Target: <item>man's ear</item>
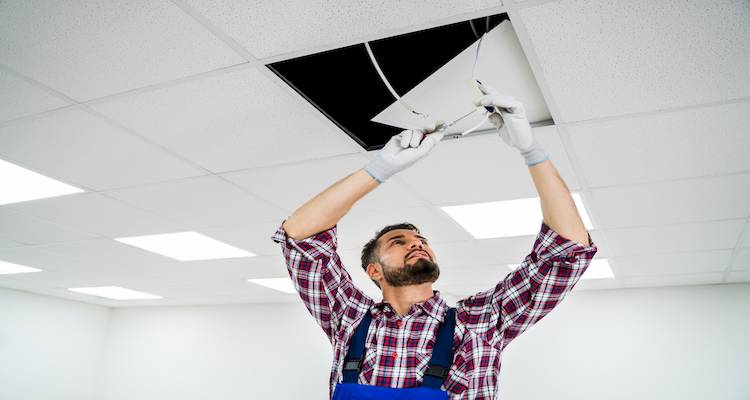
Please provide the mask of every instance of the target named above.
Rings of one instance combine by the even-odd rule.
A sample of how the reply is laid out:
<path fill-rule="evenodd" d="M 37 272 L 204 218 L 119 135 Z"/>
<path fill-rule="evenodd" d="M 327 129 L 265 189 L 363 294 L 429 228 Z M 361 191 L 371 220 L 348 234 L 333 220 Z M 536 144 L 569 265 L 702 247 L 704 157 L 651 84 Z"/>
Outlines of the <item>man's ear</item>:
<path fill-rule="evenodd" d="M 380 264 L 376 263 L 369 263 L 366 271 L 368 275 L 372 280 L 378 281 L 383 278 L 382 277 L 382 267 Z"/>

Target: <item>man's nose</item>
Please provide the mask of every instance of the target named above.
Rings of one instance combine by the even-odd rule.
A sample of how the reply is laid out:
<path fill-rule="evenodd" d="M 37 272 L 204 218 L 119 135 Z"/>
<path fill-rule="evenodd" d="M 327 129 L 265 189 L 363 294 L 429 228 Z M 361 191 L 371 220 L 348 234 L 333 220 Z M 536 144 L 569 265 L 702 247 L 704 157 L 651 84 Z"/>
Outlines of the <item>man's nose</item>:
<path fill-rule="evenodd" d="M 412 241 L 410 248 L 413 248 L 418 247 L 423 249 L 424 247 L 424 245 L 421 239 L 416 239 Z"/>

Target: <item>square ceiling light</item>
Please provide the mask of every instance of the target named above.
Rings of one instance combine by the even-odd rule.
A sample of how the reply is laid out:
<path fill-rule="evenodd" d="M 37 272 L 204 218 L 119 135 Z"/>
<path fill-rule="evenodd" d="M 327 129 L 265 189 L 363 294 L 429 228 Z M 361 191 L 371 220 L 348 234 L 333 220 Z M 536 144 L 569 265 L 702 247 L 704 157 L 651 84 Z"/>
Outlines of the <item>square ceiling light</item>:
<path fill-rule="evenodd" d="M 394 92 L 423 116 L 427 116 L 432 120 L 452 121 L 476 108 L 473 103 L 474 98 L 482 95 L 473 77 L 522 101 L 532 126 L 553 124 L 552 118 L 507 14 L 502 13 L 367 42 L 370 52 L 364 43 L 268 64 L 268 68 L 366 150 L 379 150 L 390 138 L 406 127 L 419 128 L 425 123 L 395 99 Z M 460 124 L 475 125 L 482 120 L 479 112 L 448 128 L 446 134 L 461 137 L 455 132 L 462 132 Z M 477 64 L 474 62 L 479 39 L 484 34 Z"/>
<path fill-rule="evenodd" d="M 252 257 L 257 255 L 255 254 L 216 240 L 193 231 L 175 233 L 140 236 L 135 237 L 117 238 L 114 240 L 130 245 L 168 257 L 181 261 L 188 261 L 246 257 Z"/>
<path fill-rule="evenodd" d="M 609 264 L 607 259 L 593 259 L 581 278 L 582 280 L 587 279 L 599 279 L 614 278 L 614 275 Z M 520 264 L 509 264 L 510 270 L 515 270 Z"/>
<path fill-rule="evenodd" d="M 265 278 L 261 279 L 248 279 L 249 282 L 280 291 L 286 293 L 296 293 L 296 290 L 290 278 Z"/>
<path fill-rule="evenodd" d="M 84 190 L 58 181 L 8 162 L 0 159 L 0 195 L 0 205 L 51 197 L 83 192 Z"/>
<path fill-rule="evenodd" d="M 479 239 L 533 235 L 538 233 L 543 217 L 539 197 L 504 201 L 480 203 L 456 206 L 445 206 L 440 208 L 471 234 L 474 238 Z M 584 224 L 587 229 L 593 229 L 590 219 L 578 193 L 572 193 L 572 197 Z"/>
<path fill-rule="evenodd" d="M 36 272 L 41 272 L 42 270 L 34 268 L 12 263 L 3 261 L 0 260 L 0 275 L 7 274 L 14 274 Z"/>
<path fill-rule="evenodd" d="M 80 293 L 88 294 L 96 296 L 118 300 L 150 299 L 160 299 L 164 297 L 115 286 L 105 286 L 101 287 L 93 287 L 69 288 L 68 290 Z"/>

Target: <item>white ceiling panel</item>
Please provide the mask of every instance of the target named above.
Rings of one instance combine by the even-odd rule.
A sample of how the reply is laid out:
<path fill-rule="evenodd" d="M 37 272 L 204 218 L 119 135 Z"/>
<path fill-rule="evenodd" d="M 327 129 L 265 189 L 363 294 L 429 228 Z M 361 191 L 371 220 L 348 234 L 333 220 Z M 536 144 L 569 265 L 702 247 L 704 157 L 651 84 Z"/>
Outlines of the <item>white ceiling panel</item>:
<path fill-rule="evenodd" d="M 23 243 L 4 238 L 0 238 L 0 248 L 21 246 L 24 244 Z"/>
<path fill-rule="evenodd" d="M 34 245 L 61 242 L 85 240 L 95 238 L 94 235 L 76 231 L 54 223 L 38 219 L 28 215 L 22 214 L 7 207 L 0 207 L 0 237 L 7 239 L 11 239 L 21 244 L 30 245 Z"/>
<path fill-rule="evenodd" d="M 750 174 L 735 175 L 630 186 L 622 186 L 592 190 L 589 197 L 590 213 L 596 215 L 600 229 L 642 226 L 727 219 L 744 218 L 750 213 Z"/>
<path fill-rule="evenodd" d="M 198 230 L 200 233 L 215 239 L 251 252 L 258 255 L 278 255 L 282 254 L 280 245 L 274 242 L 271 238 L 278 228 L 282 225 L 283 219 L 280 220 L 253 224 L 247 224 L 217 228 L 206 228 Z"/>
<path fill-rule="evenodd" d="M 424 207 L 405 209 L 396 206 L 392 210 L 373 212 L 352 212 L 344 216 L 338 225 L 337 230 L 339 241 L 339 249 L 361 249 L 367 241 L 373 238 L 376 232 L 386 226 L 403 222 L 411 223 L 418 227 L 421 233 L 432 243 L 466 240 L 472 239 L 471 235 L 462 228 L 439 209 L 432 207 Z"/>
<path fill-rule="evenodd" d="M 9 73 L 0 66 L 0 122 L 57 108 L 70 104 L 68 101 L 53 95 L 47 91 Z"/>
<path fill-rule="evenodd" d="M 733 173 L 750 170 L 750 137 L 747 133 L 747 128 L 750 124 L 750 102 L 741 103 L 643 116 L 625 119 L 583 124 L 568 127 L 575 154 L 580 161 L 583 172 L 590 187 L 596 187 Z"/>
<path fill-rule="evenodd" d="M 186 228 L 186 226 L 138 209 L 100 194 L 94 193 L 83 193 L 18 203 L 6 206 L 14 210 L 43 219 L 74 230 L 91 234 L 113 238 L 163 233 L 178 231 Z"/>
<path fill-rule="evenodd" d="M 722 272 L 728 267 L 731 254 L 731 250 L 714 250 L 708 251 L 660 254 L 644 255 L 640 256 L 616 257 L 618 275 L 624 277 L 629 277 L 651 275 L 692 274 Z"/>
<path fill-rule="evenodd" d="M 244 280 L 251 278 L 271 278 L 288 276 L 286 266 L 282 255 L 276 256 L 261 256 L 241 258 L 162 263 L 149 265 L 149 275 L 155 278 L 155 282 L 162 283 L 179 284 L 231 279 Z"/>
<path fill-rule="evenodd" d="M 739 249 L 735 255 L 734 260 L 733 258 L 731 269 L 734 270 L 750 270 L 750 248 L 745 248 L 743 249 Z"/>
<path fill-rule="evenodd" d="M 626 288 L 657 287 L 682 286 L 720 284 L 722 280 L 723 273 L 713 273 L 683 274 L 677 274 L 650 276 L 644 276 L 624 277 L 622 285 Z"/>
<path fill-rule="evenodd" d="M 743 235 L 743 240 L 741 244 L 740 243 L 740 247 L 750 247 L 750 224 L 747 224 L 745 231 Z"/>
<path fill-rule="evenodd" d="M 601 0 L 565 0 L 523 9 L 520 13 L 548 86 L 564 121 L 572 121 L 714 102 L 750 96 L 750 48 L 747 44 L 750 33 L 750 10 L 746 0 L 730 0 L 703 2 L 633 0 L 628 2 Z"/>
<path fill-rule="evenodd" d="M 76 264 L 76 260 L 60 254 L 42 250 L 34 246 L 22 246 L 20 247 L 0 248 L 0 260 L 43 270 L 42 272 L 36 272 L 25 274 L 13 274 L 13 276 L 40 274 L 49 271 L 53 271 L 71 269 L 75 269 Z"/>
<path fill-rule="evenodd" d="M 229 171 L 357 152 L 351 139 L 300 99 L 294 98 L 290 91 L 283 89 L 252 67 L 229 72 L 150 91 L 140 93 L 92 105 L 94 109 L 213 172 Z"/>
<path fill-rule="evenodd" d="M 362 37 L 392 30 L 401 29 L 439 19 L 501 5 L 499 0 L 474 0 L 457 2 L 449 0 L 400 2 L 382 2 L 370 0 L 319 2 L 312 2 L 301 0 L 277 2 L 230 0 L 186 0 L 187 3 L 238 42 L 256 57 L 260 58 Z"/>
<path fill-rule="evenodd" d="M 362 155 L 353 154 L 330 159 L 311 161 L 276 167 L 248 170 L 225 174 L 221 176 L 235 183 L 247 190 L 288 210 L 293 211 L 318 194 L 341 179 L 361 169 L 369 159 Z M 408 191 L 403 184 L 396 179 L 390 179 L 377 187 L 360 201 L 353 206 L 352 211 L 371 211 L 391 209 L 396 198 L 400 208 L 407 208 L 427 205 L 426 201 L 420 199 Z"/>
<path fill-rule="evenodd" d="M 216 227 L 248 223 L 282 221 L 286 214 L 283 210 L 268 204 L 216 176 L 204 176 L 130 188 L 108 191 L 107 195 L 144 210 L 147 210 L 191 226 L 192 230 L 204 227 Z"/>
<path fill-rule="evenodd" d="M 172 3 L 164 1 L 132 0 L 115 2 L 78 0 L 61 2 L 33 1 L 3 2 L 0 8 L 0 61 L 7 66 L 79 101 L 95 98 L 244 62 L 240 56 Z"/>
<path fill-rule="evenodd" d="M 89 113 L 79 110 L 68 110 L 37 119 L 0 127 L 0 156 L 23 167 L 70 184 L 79 185 L 96 190 L 106 189 L 207 174 L 206 172 L 123 130 Z"/>
<path fill-rule="evenodd" d="M 730 272 L 727 276 L 726 281 L 729 282 L 737 283 L 742 282 L 750 282 L 750 270 L 745 271 L 745 270 L 741 271 L 736 271 Z"/>
<path fill-rule="evenodd" d="M 527 166 L 517 150 L 505 144 L 496 132 L 453 140 L 444 140 L 426 157 L 408 169 L 398 174 L 399 178 L 412 187 L 420 194 L 433 204 L 446 205 L 506 200 L 538 196 Z M 534 128 L 534 135 L 542 145 L 570 189 L 575 191 L 579 186 L 557 132 L 556 126 Z"/>
<path fill-rule="evenodd" d="M 69 268 L 53 271 L 45 271 L 38 273 L 16 274 L 13 279 L 27 283 L 37 289 L 43 290 L 60 289 L 66 289 L 76 287 L 107 286 L 119 286 L 136 290 L 146 282 L 154 282 L 154 276 L 148 274 L 145 267 L 132 268 L 100 267 L 86 266 L 79 268 Z"/>
<path fill-rule="evenodd" d="M 47 252 L 64 255 L 68 259 L 75 260 L 75 268 L 88 267 L 92 268 L 97 267 L 106 268 L 133 265 L 138 265 L 170 261 L 170 258 L 132 246 L 127 245 L 111 239 L 95 239 L 83 241 L 62 243 L 49 245 L 35 246 L 37 248 Z"/>
<path fill-rule="evenodd" d="M 623 256 L 721 249 L 730 249 L 735 246 L 745 222 L 743 218 L 733 220 L 645 227 L 616 229 L 609 229 L 605 232 L 610 244 L 610 250 L 617 256 Z"/>

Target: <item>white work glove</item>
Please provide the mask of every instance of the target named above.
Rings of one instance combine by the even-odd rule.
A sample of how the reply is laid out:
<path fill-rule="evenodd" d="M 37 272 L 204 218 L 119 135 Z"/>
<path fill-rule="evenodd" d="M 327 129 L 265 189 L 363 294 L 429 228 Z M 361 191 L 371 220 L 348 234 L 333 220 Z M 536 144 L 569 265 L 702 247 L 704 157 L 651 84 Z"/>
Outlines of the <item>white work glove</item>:
<path fill-rule="evenodd" d="M 524 109 L 523 105 L 512 97 L 498 94 L 493 88 L 480 84 L 480 89 L 485 95 L 475 100 L 475 104 L 479 106 L 492 107 L 495 111 L 490 114 L 489 121 L 498 128 L 500 136 L 504 142 L 520 151 L 528 166 L 532 166 L 540 163 L 548 159 L 548 157 L 541 145 L 534 137 Z"/>
<path fill-rule="evenodd" d="M 372 177 L 382 183 L 396 173 L 407 168 L 429 153 L 444 136 L 444 131 L 434 132 L 438 124 L 425 127 L 423 129 L 405 130 L 398 134 L 393 136 L 379 152 L 378 155 L 364 166 L 365 171 L 369 173 Z"/>

